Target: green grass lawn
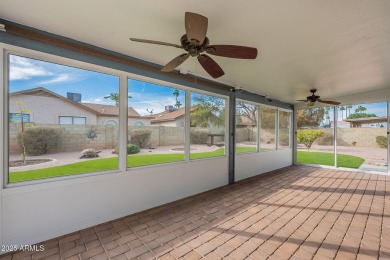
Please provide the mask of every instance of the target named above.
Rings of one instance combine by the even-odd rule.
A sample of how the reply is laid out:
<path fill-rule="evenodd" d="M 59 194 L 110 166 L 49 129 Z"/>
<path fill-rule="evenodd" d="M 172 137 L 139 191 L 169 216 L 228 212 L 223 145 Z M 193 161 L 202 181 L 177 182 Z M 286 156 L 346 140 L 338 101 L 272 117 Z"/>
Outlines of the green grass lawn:
<path fill-rule="evenodd" d="M 85 173 L 110 170 L 114 170 L 118 168 L 118 157 L 111 157 L 113 158 L 94 159 L 86 160 L 82 162 L 75 163 L 47 168 L 9 173 L 9 181 L 12 183 L 23 181 L 41 179 Z M 184 154 L 171 153 L 173 154 L 154 154 L 132 155 L 128 156 L 127 167 L 133 167 L 158 164 L 171 162 L 184 161 Z M 302 163 L 328 165 L 334 166 L 333 153 L 311 152 L 298 151 L 298 162 Z M 339 154 L 338 157 L 338 167 L 358 168 L 364 161 L 364 159 L 359 157 Z M 196 153 L 190 154 L 190 159 L 199 159 L 219 156 L 223 156 L 225 153 L 224 147 L 212 152 Z M 252 147 L 236 147 L 236 153 L 254 152 L 256 149 Z"/>
<path fill-rule="evenodd" d="M 256 152 L 257 150 L 257 148 L 255 147 L 248 147 L 240 146 L 236 146 L 236 153 L 241 153 Z"/>
<path fill-rule="evenodd" d="M 319 152 L 299 151 L 298 150 L 297 157 L 297 162 L 301 163 L 312 164 L 326 165 L 330 166 L 334 166 L 334 153 Z M 340 167 L 351 168 L 355 168 L 355 169 L 359 168 L 364 161 L 364 158 L 359 157 L 355 156 L 341 154 L 337 154 L 337 166 Z"/>
<path fill-rule="evenodd" d="M 117 156 L 112 158 L 96 159 L 88 160 L 81 162 L 47 168 L 9 173 L 9 182 L 12 183 L 29 180 L 34 180 L 55 177 L 79 174 L 81 173 L 85 173 L 118 169 L 118 160 Z M 171 162 L 184 161 L 184 154 L 171 153 L 169 154 L 154 154 L 132 155 L 128 156 L 127 167 L 133 167 L 158 164 Z M 196 153 L 190 154 L 190 159 L 199 159 L 211 157 L 222 156 L 225 154 L 224 148 L 221 148 L 212 152 Z M 247 151 L 247 147 L 237 147 L 236 152 Z"/>

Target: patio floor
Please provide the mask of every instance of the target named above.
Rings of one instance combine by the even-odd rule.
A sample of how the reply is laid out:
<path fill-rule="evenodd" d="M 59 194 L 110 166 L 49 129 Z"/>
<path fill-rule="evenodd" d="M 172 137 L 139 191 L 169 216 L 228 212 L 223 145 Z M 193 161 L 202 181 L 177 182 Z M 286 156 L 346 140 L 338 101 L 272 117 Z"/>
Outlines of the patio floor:
<path fill-rule="evenodd" d="M 175 259 L 222 259 L 357 259 L 390 259 L 390 176 L 366 173 L 317 168 L 305 166 L 292 166 L 241 181 L 235 184 L 210 191 L 152 209 L 44 242 L 45 252 L 20 252 L 2 257 L 5 259 Z"/>

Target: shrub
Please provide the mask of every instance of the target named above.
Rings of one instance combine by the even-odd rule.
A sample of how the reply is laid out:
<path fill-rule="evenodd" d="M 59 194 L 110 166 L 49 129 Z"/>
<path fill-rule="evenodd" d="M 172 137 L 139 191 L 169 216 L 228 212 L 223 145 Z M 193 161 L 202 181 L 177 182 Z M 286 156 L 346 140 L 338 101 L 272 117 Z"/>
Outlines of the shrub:
<path fill-rule="evenodd" d="M 386 136 L 376 136 L 376 141 L 380 148 L 386 148 L 388 147 L 388 143 L 387 138 Z"/>
<path fill-rule="evenodd" d="M 127 154 L 135 154 L 140 152 L 140 147 L 138 145 L 134 144 L 128 144 L 127 147 Z"/>
<path fill-rule="evenodd" d="M 25 130 L 23 136 L 24 140 L 24 144 L 26 148 L 26 153 L 30 155 L 39 155 L 46 154 L 50 150 L 55 149 L 59 147 L 61 143 L 61 138 L 60 131 L 57 129 L 45 127 L 35 127 L 33 128 L 29 128 Z M 21 145 L 21 139 L 23 134 L 19 133 L 17 138 L 18 140 L 18 144 Z"/>
<path fill-rule="evenodd" d="M 138 148 L 143 148 L 147 147 L 150 142 L 151 138 L 151 130 L 134 130 L 130 132 L 131 139 L 131 143 L 134 144 L 135 144 L 140 147 Z"/>
<path fill-rule="evenodd" d="M 210 131 L 207 129 L 198 129 L 190 132 L 192 133 L 190 134 L 191 138 L 191 144 L 205 144 L 207 143 Z"/>
<path fill-rule="evenodd" d="M 134 144 L 128 144 L 127 147 L 127 154 L 135 154 L 140 152 L 140 149 L 138 145 Z M 118 154 L 118 147 L 115 147 L 112 151 L 113 154 Z"/>
<path fill-rule="evenodd" d="M 323 136 L 325 133 L 325 131 L 321 130 L 316 130 L 306 129 L 304 130 L 298 130 L 297 133 L 297 141 L 300 143 L 302 143 L 309 149 L 317 138 Z"/>

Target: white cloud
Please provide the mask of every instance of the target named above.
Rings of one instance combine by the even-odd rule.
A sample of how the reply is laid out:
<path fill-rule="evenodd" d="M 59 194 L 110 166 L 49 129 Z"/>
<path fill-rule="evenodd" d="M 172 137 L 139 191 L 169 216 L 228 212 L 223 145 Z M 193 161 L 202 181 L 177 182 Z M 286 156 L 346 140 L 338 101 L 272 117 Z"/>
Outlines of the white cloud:
<path fill-rule="evenodd" d="M 31 60 L 23 57 L 20 57 L 12 55 L 10 57 L 10 80 L 23 80 L 38 76 L 45 76 L 52 75 L 52 73 L 41 66 L 32 63 Z"/>
<path fill-rule="evenodd" d="M 73 76 L 69 74 L 61 74 L 51 79 L 44 81 L 39 82 L 34 85 L 47 85 L 56 83 L 71 82 L 76 80 L 76 77 Z"/>

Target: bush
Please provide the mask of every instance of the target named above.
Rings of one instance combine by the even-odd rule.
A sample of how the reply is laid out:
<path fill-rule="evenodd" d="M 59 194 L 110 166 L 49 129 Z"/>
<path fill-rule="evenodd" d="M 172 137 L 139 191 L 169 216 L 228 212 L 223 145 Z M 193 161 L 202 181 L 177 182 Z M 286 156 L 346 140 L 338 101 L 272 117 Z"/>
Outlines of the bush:
<path fill-rule="evenodd" d="M 321 130 L 316 130 L 306 129 L 304 130 L 298 130 L 297 133 L 297 141 L 300 143 L 302 143 L 309 149 L 317 138 L 323 136 L 325 133 L 325 131 Z"/>
<path fill-rule="evenodd" d="M 140 149 L 138 145 L 134 144 L 128 144 L 127 147 L 127 154 L 135 154 L 140 152 Z M 113 154 L 118 154 L 118 147 L 115 147 L 112 151 Z"/>
<path fill-rule="evenodd" d="M 210 131 L 207 129 L 198 129 L 190 132 L 192 133 L 190 134 L 191 138 L 191 144 L 205 144 L 207 143 Z"/>
<path fill-rule="evenodd" d="M 128 144 L 127 147 L 127 154 L 135 154 L 140 152 L 140 147 L 138 145 L 134 144 Z"/>
<path fill-rule="evenodd" d="M 33 156 L 45 154 L 50 150 L 55 149 L 59 147 L 61 143 L 61 138 L 60 131 L 57 129 L 45 127 L 35 127 L 33 128 L 29 128 L 24 131 L 24 144 L 26 148 L 26 153 L 30 155 L 35 155 Z M 21 145 L 22 133 L 19 133 L 17 138 L 18 140 L 18 144 Z"/>
<path fill-rule="evenodd" d="M 130 132 L 131 143 L 134 144 L 136 144 L 140 148 L 144 148 L 148 147 L 149 144 L 151 139 L 151 134 L 152 134 L 151 130 L 134 130 Z"/>
<path fill-rule="evenodd" d="M 386 148 L 388 147 L 388 143 L 387 138 L 386 136 L 376 136 L 376 141 L 380 148 Z"/>

